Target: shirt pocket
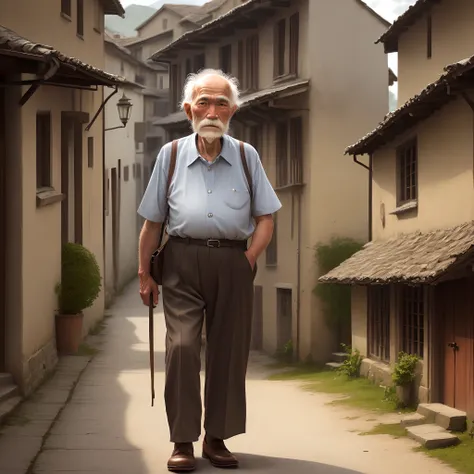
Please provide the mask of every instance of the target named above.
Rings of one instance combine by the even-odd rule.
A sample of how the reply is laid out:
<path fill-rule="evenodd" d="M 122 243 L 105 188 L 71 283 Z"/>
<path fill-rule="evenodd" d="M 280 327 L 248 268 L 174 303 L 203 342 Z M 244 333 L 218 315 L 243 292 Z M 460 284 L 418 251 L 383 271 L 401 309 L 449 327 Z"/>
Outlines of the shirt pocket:
<path fill-rule="evenodd" d="M 244 208 L 249 205 L 250 201 L 250 196 L 249 192 L 247 188 L 237 187 L 227 188 L 223 191 L 223 199 L 225 205 L 234 210 L 240 210 Z"/>

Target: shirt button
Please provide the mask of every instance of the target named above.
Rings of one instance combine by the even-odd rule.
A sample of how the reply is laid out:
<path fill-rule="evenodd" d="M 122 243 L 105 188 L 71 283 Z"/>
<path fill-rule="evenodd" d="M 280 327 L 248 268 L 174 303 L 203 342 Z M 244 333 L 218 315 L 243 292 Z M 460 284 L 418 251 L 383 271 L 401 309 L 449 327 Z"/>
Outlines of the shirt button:
<path fill-rule="evenodd" d="M 213 217 L 213 214 L 212 213 L 208 213 L 208 217 L 211 218 Z"/>
<path fill-rule="evenodd" d="M 212 192 L 213 191 L 209 189 L 207 192 L 209 193 L 207 194 L 211 194 Z"/>

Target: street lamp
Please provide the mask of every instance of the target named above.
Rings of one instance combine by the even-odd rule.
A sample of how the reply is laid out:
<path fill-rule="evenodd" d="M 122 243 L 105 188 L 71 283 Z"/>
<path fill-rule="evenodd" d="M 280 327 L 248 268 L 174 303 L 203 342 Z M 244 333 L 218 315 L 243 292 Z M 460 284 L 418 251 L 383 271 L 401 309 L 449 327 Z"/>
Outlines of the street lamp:
<path fill-rule="evenodd" d="M 131 112 L 133 105 L 130 99 L 123 94 L 117 103 L 118 114 L 121 121 L 123 125 L 105 129 L 105 131 L 115 130 L 116 129 L 125 128 L 130 118 Z"/>

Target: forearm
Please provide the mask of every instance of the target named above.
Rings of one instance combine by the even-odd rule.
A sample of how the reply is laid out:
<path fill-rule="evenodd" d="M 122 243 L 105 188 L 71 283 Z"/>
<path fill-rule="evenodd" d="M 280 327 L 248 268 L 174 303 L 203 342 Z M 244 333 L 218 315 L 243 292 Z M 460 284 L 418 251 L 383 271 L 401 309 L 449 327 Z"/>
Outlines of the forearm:
<path fill-rule="evenodd" d="M 252 237 L 252 241 L 248 251 L 256 261 L 262 253 L 263 253 L 269 244 L 272 238 L 274 227 L 273 219 L 271 215 L 267 216 L 262 216 L 257 219 L 257 223 L 255 231 Z"/>
<path fill-rule="evenodd" d="M 150 270 L 150 260 L 153 253 L 157 248 L 161 227 L 161 223 L 157 223 L 146 220 L 141 231 L 139 241 L 139 274 L 148 275 Z"/>

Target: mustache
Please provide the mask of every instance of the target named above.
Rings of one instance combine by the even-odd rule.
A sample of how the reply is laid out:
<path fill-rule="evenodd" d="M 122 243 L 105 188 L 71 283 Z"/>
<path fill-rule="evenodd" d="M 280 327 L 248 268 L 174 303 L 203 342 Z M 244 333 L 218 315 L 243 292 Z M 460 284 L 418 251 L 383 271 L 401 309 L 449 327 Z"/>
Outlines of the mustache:
<path fill-rule="evenodd" d="M 219 119 L 213 119 L 215 120 L 209 119 L 203 119 L 198 125 L 199 128 L 210 126 L 216 127 L 222 130 L 224 129 L 224 125 L 222 121 Z"/>

